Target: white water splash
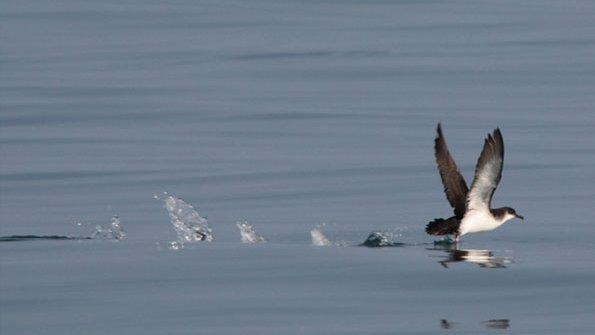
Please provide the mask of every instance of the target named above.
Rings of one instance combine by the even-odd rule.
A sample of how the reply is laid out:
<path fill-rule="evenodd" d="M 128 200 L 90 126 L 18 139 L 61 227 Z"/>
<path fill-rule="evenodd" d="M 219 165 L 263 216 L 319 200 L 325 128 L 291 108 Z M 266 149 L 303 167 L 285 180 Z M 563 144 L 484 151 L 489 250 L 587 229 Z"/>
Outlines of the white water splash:
<path fill-rule="evenodd" d="M 372 232 L 360 246 L 375 247 L 393 247 L 405 245 L 395 241 L 395 234 L 392 232 Z"/>
<path fill-rule="evenodd" d="M 121 222 L 118 216 L 112 216 L 111 222 L 108 226 L 96 225 L 93 233 L 90 238 L 97 239 L 108 239 L 123 240 L 127 238 L 127 234 L 122 227 Z M 77 225 L 81 225 L 80 223 Z"/>
<path fill-rule="evenodd" d="M 241 221 L 243 222 L 237 222 L 236 225 L 240 231 L 241 239 L 242 243 L 246 243 L 250 244 L 261 243 L 266 242 L 266 239 L 262 236 L 257 234 L 254 230 L 252 226 L 246 221 Z"/>
<path fill-rule="evenodd" d="M 317 246 L 329 246 L 332 244 L 326 237 L 322 232 L 320 229 L 320 225 L 310 231 L 310 233 L 312 241 L 312 245 Z"/>
<path fill-rule="evenodd" d="M 164 193 L 165 197 L 161 198 L 155 195 L 154 198 L 164 201 L 165 207 L 168 213 L 171 222 L 178 236 L 178 241 L 171 242 L 169 248 L 173 250 L 177 250 L 183 248 L 185 243 L 191 242 L 190 243 L 203 241 L 212 242 L 214 238 L 211 227 L 210 229 L 207 219 L 199 214 L 192 206 L 181 199 Z"/>
<path fill-rule="evenodd" d="M 183 248 L 183 244 L 177 241 L 172 241 L 167 245 L 168 249 L 173 250 L 179 250 Z"/>

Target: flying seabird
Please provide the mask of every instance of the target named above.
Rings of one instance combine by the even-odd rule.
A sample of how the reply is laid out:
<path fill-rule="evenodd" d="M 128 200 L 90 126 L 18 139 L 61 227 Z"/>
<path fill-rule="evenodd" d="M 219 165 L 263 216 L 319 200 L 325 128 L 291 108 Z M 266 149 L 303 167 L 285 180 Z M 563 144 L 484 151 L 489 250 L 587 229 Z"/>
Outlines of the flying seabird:
<path fill-rule="evenodd" d="M 466 183 L 449 151 L 439 122 L 437 129 L 437 136 L 435 140 L 435 157 L 447 199 L 454 210 L 454 216 L 447 219 L 438 218 L 426 225 L 426 232 L 431 235 L 453 235 L 457 243 L 460 237 L 467 234 L 493 230 L 512 218 L 525 219 L 510 207 L 503 207 L 494 209 L 490 208 L 491 201 L 502 174 L 504 154 L 504 145 L 502 136 L 499 127 L 495 129 L 492 134 L 488 134 L 476 166 L 474 178 L 470 190 Z"/>

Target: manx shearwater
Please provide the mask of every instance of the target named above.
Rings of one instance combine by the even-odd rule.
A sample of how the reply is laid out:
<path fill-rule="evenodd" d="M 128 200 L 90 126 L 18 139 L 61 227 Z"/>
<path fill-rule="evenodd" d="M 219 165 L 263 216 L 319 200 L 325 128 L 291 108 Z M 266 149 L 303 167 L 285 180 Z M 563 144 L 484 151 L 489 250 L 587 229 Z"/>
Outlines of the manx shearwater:
<path fill-rule="evenodd" d="M 460 237 L 467 234 L 494 230 L 507 221 L 514 218 L 525 219 L 511 207 L 491 208 L 491 200 L 501 178 L 504 158 L 504 144 L 500 129 L 495 129 L 492 134 L 488 134 L 476 166 L 474 178 L 470 189 L 469 189 L 454 160 L 450 154 L 442 130 L 440 122 L 437 127 L 437 136 L 435 140 L 435 157 L 447 199 L 454 210 L 454 216 L 447 219 L 438 218 L 430 222 L 426 227 L 426 232 L 431 235 L 452 235 L 457 243 Z"/>

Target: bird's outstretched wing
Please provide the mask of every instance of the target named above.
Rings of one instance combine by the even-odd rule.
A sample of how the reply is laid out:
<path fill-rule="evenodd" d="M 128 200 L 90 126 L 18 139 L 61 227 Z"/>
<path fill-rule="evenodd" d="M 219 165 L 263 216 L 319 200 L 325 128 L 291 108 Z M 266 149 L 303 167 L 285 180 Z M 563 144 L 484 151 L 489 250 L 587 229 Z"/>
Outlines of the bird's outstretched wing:
<path fill-rule="evenodd" d="M 462 218 L 466 210 L 466 204 L 468 189 L 467 185 L 448 149 L 445 139 L 443 135 L 440 122 L 437 126 L 437 136 L 435 139 L 435 155 L 438 168 L 444 188 L 445 194 L 457 217 Z"/>
<path fill-rule="evenodd" d="M 485 140 L 484 146 L 476 166 L 474 179 L 467 198 L 467 209 L 489 209 L 492 197 L 501 179 L 504 156 L 504 145 L 502 136 L 500 131 L 497 127 Z"/>

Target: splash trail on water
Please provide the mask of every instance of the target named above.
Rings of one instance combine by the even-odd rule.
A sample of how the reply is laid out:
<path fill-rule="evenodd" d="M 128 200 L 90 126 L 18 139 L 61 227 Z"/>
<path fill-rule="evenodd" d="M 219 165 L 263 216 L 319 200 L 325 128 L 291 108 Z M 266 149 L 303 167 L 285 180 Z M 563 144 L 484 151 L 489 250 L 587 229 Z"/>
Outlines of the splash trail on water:
<path fill-rule="evenodd" d="M 111 223 L 107 226 L 97 225 L 94 232 L 90 238 L 97 239 L 108 239 L 123 240 L 127 238 L 127 234 L 122 227 L 121 222 L 118 216 L 112 216 Z"/>
<path fill-rule="evenodd" d="M 266 242 L 266 239 L 262 236 L 256 233 L 253 227 L 246 221 L 240 221 L 242 222 L 237 222 L 236 225 L 240 231 L 241 239 L 242 243 L 253 244 Z"/>
<path fill-rule="evenodd" d="M 326 237 L 323 233 L 320 228 L 322 227 L 318 226 L 310 231 L 311 238 L 312 242 L 312 245 L 317 246 L 329 246 L 332 244 Z"/>
<path fill-rule="evenodd" d="M 194 207 L 183 200 L 165 193 L 165 197 L 161 198 L 155 195 L 154 198 L 162 200 L 167 211 L 172 225 L 179 239 L 170 243 L 170 249 L 178 249 L 183 248 L 185 243 L 192 243 L 204 241 L 207 242 L 212 242 L 214 238 L 212 230 L 208 224 L 208 220 L 197 212 Z"/>
<path fill-rule="evenodd" d="M 90 236 L 51 235 L 37 235 L 33 234 L 0 236 L 0 242 L 11 242 L 34 241 L 46 240 L 50 241 L 67 240 L 90 240 L 95 239 L 118 240 L 118 241 L 126 239 L 127 235 L 118 216 L 113 216 L 109 225 L 96 225 L 93 230 Z M 89 225 L 82 222 L 77 222 L 76 225 L 80 227 L 86 227 Z"/>
<path fill-rule="evenodd" d="M 396 247 L 405 246 L 405 243 L 399 243 L 394 241 L 394 234 L 391 232 L 372 232 L 363 243 L 359 245 L 373 248 L 384 247 Z"/>

